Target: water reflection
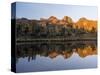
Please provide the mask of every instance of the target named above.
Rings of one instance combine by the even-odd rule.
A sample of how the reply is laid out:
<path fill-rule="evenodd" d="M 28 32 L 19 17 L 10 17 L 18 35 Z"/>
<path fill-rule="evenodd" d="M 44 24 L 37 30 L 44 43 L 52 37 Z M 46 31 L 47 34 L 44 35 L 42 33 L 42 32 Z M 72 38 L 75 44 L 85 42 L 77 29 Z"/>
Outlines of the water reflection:
<path fill-rule="evenodd" d="M 96 56 L 97 54 L 97 46 L 95 41 L 84 41 L 80 42 L 82 41 L 78 42 L 75 41 L 71 42 L 64 42 L 56 43 L 58 42 L 54 43 L 35 43 L 19 44 L 21 43 L 17 44 L 16 49 L 17 47 L 16 54 L 16 58 L 17 70 L 18 72 L 27 71 L 35 71 L 48 70 L 52 70 L 67 69 L 71 69 L 78 68 L 78 66 L 74 67 L 75 65 L 73 67 L 73 63 L 74 64 L 76 63 L 72 61 L 74 60 L 77 61 L 77 60 L 76 57 L 80 58 L 79 59 L 78 61 L 81 62 L 81 63 L 77 63 L 76 65 L 78 64 L 78 65 L 80 64 L 81 65 L 80 68 L 87 68 L 92 67 L 96 67 L 96 57 L 95 58 L 92 56 L 94 55 Z M 51 65 L 53 65 L 55 66 L 50 67 L 52 66 L 47 67 L 50 69 L 46 69 L 48 68 L 44 66 L 42 66 L 42 70 L 40 66 L 37 67 L 37 69 L 35 68 L 31 68 L 35 66 L 36 66 L 36 63 L 34 63 L 33 61 L 37 61 L 40 62 L 42 63 L 38 63 L 37 65 L 40 65 L 43 63 Z M 88 62 L 87 62 L 88 64 L 84 63 L 86 64 L 85 65 L 82 67 L 82 62 L 84 61 L 81 60 L 85 58 L 88 58 L 88 60 L 84 60 L 85 62 L 90 60 L 91 59 L 91 61 L 93 57 L 94 59 L 93 59 L 94 61 L 94 63 L 92 64 Z M 60 62 L 60 64 L 58 69 L 56 65 L 55 65 L 58 62 Z M 25 65 L 29 65 L 28 66 L 30 65 L 26 64 L 27 63 L 29 62 L 31 66 L 28 69 L 27 66 Z M 53 59 L 57 59 L 55 61 L 56 63 L 55 64 L 53 63 L 49 63 L 53 61 Z M 70 64 L 65 64 L 67 63 L 66 59 L 67 60 L 70 59 L 69 62 L 70 60 Z M 24 66 L 24 70 L 20 68 L 22 67 L 20 66 Z M 88 56 L 92 57 L 89 59 Z M 89 67 L 88 63 L 89 64 L 91 64 Z M 46 62 L 42 62 L 44 60 Z M 66 66 L 68 65 L 71 67 Z M 63 66 L 63 67 L 59 67 L 61 66 Z M 64 59 L 63 61 L 61 60 Z M 87 65 L 87 67 L 85 66 L 86 65 Z M 32 62 L 33 62 L 32 64 L 31 62 Z M 26 67 L 27 69 L 25 69 Z M 66 60 L 66 63 L 65 62 Z"/>

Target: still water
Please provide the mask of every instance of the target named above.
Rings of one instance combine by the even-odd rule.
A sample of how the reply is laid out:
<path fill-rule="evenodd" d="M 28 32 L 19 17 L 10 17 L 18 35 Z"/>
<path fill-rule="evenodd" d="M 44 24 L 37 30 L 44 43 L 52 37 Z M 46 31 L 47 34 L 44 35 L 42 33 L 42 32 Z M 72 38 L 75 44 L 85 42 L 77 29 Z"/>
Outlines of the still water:
<path fill-rule="evenodd" d="M 41 71 L 45 71 L 60 70 L 77 69 L 92 68 L 96 68 L 97 66 L 97 45 L 96 41 L 73 41 L 69 42 L 63 42 L 47 43 L 40 42 L 36 43 L 17 43 L 16 46 L 16 72 L 28 72 Z"/>

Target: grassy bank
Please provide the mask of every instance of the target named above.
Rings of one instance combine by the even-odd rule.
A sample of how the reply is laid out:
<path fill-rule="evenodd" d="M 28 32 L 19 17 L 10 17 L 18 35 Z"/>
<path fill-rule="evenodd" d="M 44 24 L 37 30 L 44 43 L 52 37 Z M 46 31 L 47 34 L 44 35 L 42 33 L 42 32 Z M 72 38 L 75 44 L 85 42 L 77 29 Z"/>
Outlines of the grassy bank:
<path fill-rule="evenodd" d="M 96 38 L 80 38 L 74 37 L 76 38 L 69 37 L 71 38 L 43 38 L 31 39 L 27 39 L 29 38 L 24 39 L 20 38 L 21 39 L 16 39 L 16 42 L 60 42 L 73 41 L 96 41 L 98 39 Z"/>

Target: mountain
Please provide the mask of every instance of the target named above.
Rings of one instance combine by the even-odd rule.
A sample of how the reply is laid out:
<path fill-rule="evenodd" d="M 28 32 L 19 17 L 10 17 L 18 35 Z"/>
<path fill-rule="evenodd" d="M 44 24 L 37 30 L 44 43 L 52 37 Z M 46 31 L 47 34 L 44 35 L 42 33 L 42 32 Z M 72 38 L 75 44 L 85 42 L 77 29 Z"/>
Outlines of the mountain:
<path fill-rule="evenodd" d="M 67 16 L 65 16 L 61 19 L 59 19 L 54 16 L 50 16 L 50 17 L 46 19 L 44 18 L 40 18 L 40 20 L 37 20 L 33 19 L 35 20 L 31 20 L 24 18 L 18 19 L 16 20 L 16 24 L 29 25 L 39 25 L 44 27 L 45 26 L 48 24 L 53 25 L 63 25 L 61 26 L 65 27 L 69 26 L 75 29 L 80 29 L 91 32 L 91 31 L 96 32 L 97 30 L 97 21 L 95 20 L 90 20 L 86 18 L 83 17 L 78 20 L 79 21 L 73 22 L 73 21 L 71 17 Z"/>
<path fill-rule="evenodd" d="M 91 20 L 89 20 L 83 17 L 84 18 L 80 18 L 75 24 L 74 28 L 83 29 L 87 31 L 92 31 L 92 30 L 96 31 L 97 27 L 97 21 Z"/>
<path fill-rule="evenodd" d="M 62 20 L 63 21 L 67 23 L 72 23 L 73 22 L 71 18 L 67 16 L 64 16 Z"/>
<path fill-rule="evenodd" d="M 58 19 L 54 16 L 50 16 L 48 19 L 48 23 L 51 24 L 57 24 L 58 23 Z"/>
<path fill-rule="evenodd" d="M 47 19 L 49 24 L 58 25 L 67 25 L 73 22 L 71 18 L 67 16 L 65 16 L 61 19 L 57 19 L 55 16 L 51 16 Z"/>

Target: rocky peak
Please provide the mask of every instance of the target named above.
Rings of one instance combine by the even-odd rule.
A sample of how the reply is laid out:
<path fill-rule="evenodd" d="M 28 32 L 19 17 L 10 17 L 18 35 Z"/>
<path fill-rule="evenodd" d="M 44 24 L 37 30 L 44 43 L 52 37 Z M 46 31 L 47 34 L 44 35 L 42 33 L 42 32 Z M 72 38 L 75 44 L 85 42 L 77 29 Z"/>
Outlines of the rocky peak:
<path fill-rule="evenodd" d="M 50 16 L 48 19 L 49 24 L 57 24 L 58 20 L 55 16 Z"/>
<path fill-rule="evenodd" d="M 72 19 L 70 17 L 66 16 L 64 16 L 62 20 L 63 21 L 68 23 L 72 23 Z"/>

